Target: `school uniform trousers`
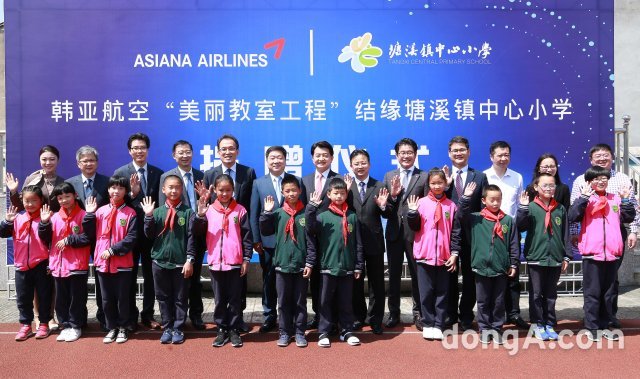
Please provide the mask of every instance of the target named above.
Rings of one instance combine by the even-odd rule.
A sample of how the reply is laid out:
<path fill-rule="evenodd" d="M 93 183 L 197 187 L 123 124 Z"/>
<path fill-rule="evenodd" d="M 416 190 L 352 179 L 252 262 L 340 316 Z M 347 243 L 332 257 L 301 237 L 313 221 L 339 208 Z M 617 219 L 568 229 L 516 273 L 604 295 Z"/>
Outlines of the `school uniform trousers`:
<path fill-rule="evenodd" d="M 240 268 L 236 268 L 226 271 L 216 271 L 210 270 L 211 282 L 215 300 L 214 314 L 213 315 L 214 321 L 220 330 L 238 329 L 242 320 L 242 278 L 240 275 Z"/>
<path fill-rule="evenodd" d="M 561 267 L 552 267 L 529 264 L 528 267 L 530 289 L 530 321 L 537 324 L 555 326 L 557 321 L 556 317 L 555 306 L 557 298 L 557 283 L 559 279 L 561 271 Z"/>
<path fill-rule="evenodd" d="M 58 322 L 66 328 L 81 328 L 85 326 L 87 322 L 87 288 L 88 272 L 76 273 L 72 274 L 67 277 L 58 277 L 54 278 L 56 293 L 56 299 L 55 310 L 58 318 Z"/>
<path fill-rule="evenodd" d="M 156 298 L 160 309 L 162 329 L 182 330 L 187 318 L 190 280 L 184 277 L 182 271 L 183 267 L 178 267 L 171 269 L 161 267 L 158 263 L 154 261 L 152 266 Z"/>
<path fill-rule="evenodd" d="M 424 263 L 417 262 L 416 272 L 419 289 L 422 321 L 424 327 L 435 327 L 441 330 L 445 330 L 445 321 L 447 314 L 448 294 L 451 274 L 447 270 L 447 266 L 435 266 Z"/>
<path fill-rule="evenodd" d="M 318 331 L 322 334 L 331 332 L 333 325 L 338 322 L 342 331 L 349 332 L 353 330 L 354 317 L 352 304 L 353 284 L 354 278 L 353 274 L 349 274 L 342 276 L 336 276 L 326 273 L 321 274 L 319 321 Z"/>
<path fill-rule="evenodd" d="M 287 273 L 276 271 L 275 276 L 278 302 L 279 324 L 279 330 L 286 333 L 290 336 L 297 334 L 304 335 L 307 327 L 307 294 L 308 280 L 304 278 L 302 272 L 298 273 Z"/>
<path fill-rule="evenodd" d="M 33 304 L 34 296 L 34 292 L 38 297 L 38 318 L 41 324 L 47 324 L 52 318 L 51 312 L 53 283 L 51 275 L 47 274 L 48 260 L 44 260 L 30 270 L 22 271 L 15 270 L 15 280 L 17 299 L 17 305 L 19 312 L 19 322 L 22 324 L 31 324 L 34 318 Z"/>
<path fill-rule="evenodd" d="M 583 295 L 584 301 L 583 308 L 585 316 L 584 321 L 586 329 L 606 329 L 613 320 L 614 315 L 613 310 L 614 299 L 616 294 L 615 282 L 617 274 L 618 260 L 612 261 L 598 261 L 588 258 L 583 257 L 582 261 L 583 281 Z"/>
<path fill-rule="evenodd" d="M 477 306 L 477 321 L 480 330 L 491 330 L 500 331 L 505 322 L 505 295 L 508 279 L 506 275 L 501 275 L 490 277 L 477 274 L 475 275 Z"/>
<path fill-rule="evenodd" d="M 118 328 L 130 328 L 132 322 L 131 318 L 130 301 L 133 272 L 132 270 L 123 270 L 116 273 L 107 273 L 99 272 L 98 275 L 100 277 L 103 307 L 106 321 L 106 327 L 111 330 Z"/>

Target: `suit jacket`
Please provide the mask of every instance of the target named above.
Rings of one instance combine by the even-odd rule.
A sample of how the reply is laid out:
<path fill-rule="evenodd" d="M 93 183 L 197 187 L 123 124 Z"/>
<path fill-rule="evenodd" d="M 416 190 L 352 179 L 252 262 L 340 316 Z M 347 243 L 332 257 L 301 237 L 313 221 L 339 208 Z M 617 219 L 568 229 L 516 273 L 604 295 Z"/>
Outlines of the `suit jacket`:
<path fill-rule="evenodd" d="M 364 201 L 361 200 L 359 189 L 355 179 L 348 194 L 347 202 L 350 208 L 356 213 L 360 227 L 360 235 L 365 255 L 382 255 L 385 251 L 385 247 L 383 229 L 381 220 L 381 216 L 385 218 L 393 217 L 395 211 L 393 202 L 388 201 L 383 212 L 375 201 L 380 189 L 385 188 L 383 183 L 371 177 L 370 176 L 365 189 L 365 194 Z"/>
<path fill-rule="evenodd" d="M 147 163 L 147 190 L 146 194 L 142 189 L 135 198 L 131 200 L 130 204 L 136 211 L 139 217 L 143 217 L 144 213 L 141 206 L 142 199 L 146 196 L 150 196 L 155 203 L 157 208 L 159 201 L 158 203 L 159 196 L 158 192 L 159 188 L 160 178 L 163 172 L 160 168 Z M 128 179 L 133 174 L 137 172 L 131 161 L 129 163 L 115 170 L 114 175 L 124 176 Z M 143 222 L 138 221 L 139 226 L 143 226 Z M 138 219 L 142 221 L 142 218 Z"/>
<path fill-rule="evenodd" d="M 163 183 L 166 177 L 170 175 L 175 175 L 181 178 L 183 177 L 178 167 L 172 169 L 163 173 L 160 178 L 159 185 L 158 206 L 165 204 L 166 200 L 166 196 L 162 193 L 162 189 Z M 195 182 L 203 180 L 204 176 L 203 172 L 192 167 L 192 179 L 194 186 L 194 191 L 196 200 L 197 201 L 199 197 L 195 189 Z M 182 197 L 182 203 L 190 207 L 190 204 L 186 189 L 186 183 L 184 183 Z M 194 194 L 189 194 L 189 196 L 193 196 Z"/>
<path fill-rule="evenodd" d="M 42 170 L 39 170 L 27 176 L 22 187 L 23 188 L 29 185 L 35 185 L 41 188 L 46 203 L 51 207 L 51 211 L 56 212 L 60 210 L 60 206 L 57 201 L 57 199 L 53 199 L 46 186 Z M 17 208 L 18 212 L 25 210 L 21 197 L 21 191 L 10 195 L 10 203 Z M 64 182 L 64 178 L 57 175 L 53 184 L 54 187 Z"/>
<path fill-rule="evenodd" d="M 253 183 L 251 201 L 250 223 L 253 237 L 253 243 L 262 242 L 263 247 L 274 248 L 276 241 L 276 235 L 265 236 L 261 234 L 259 226 L 259 219 L 262 212 L 265 198 L 270 195 L 275 199 L 274 211 L 282 206 L 284 200 L 284 196 L 280 204 L 277 200 L 278 198 L 273 185 L 270 174 L 256 179 Z M 296 177 L 302 189 L 301 179 L 289 173 L 284 173 L 283 179 L 287 177 Z M 299 200 L 306 204 L 304 192 L 302 192 Z"/>
<path fill-rule="evenodd" d="M 396 210 L 395 214 L 388 219 L 385 235 L 387 240 L 394 241 L 400 238 L 404 238 L 413 241 L 414 237 L 414 232 L 408 226 L 406 219 L 406 215 L 408 211 L 407 200 L 409 196 L 416 195 L 421 198 L 427 195 L 429 191 L 427 180 L 427 172 L 414 167 L 412 176 L 406 190 L 403 189 L 396 199 L 392 199 Z M 386 173 L 384 179 L 384 183 L 388 190 L 391 191 L 391 181 L 393 177 L 400 174 L 400 169 L 396 169 Z"/>
<path fill-rule="evenodd" d="M 96 199 L 98 207 L 101 207 L 109 203 L 108 187 L 109 177 L 98 173 L 96 173 L 92 185 L 92 194 Z M 83 179 L 81 174 L 65 180 L 69 183 L 72 184 L 77 194 L 78 201 L 84 206 L 86 200 L 85 196 Z"/>
<path fill-rule="evenodd" d="M 476 183 L 476 187 L 471 197 L 470 206 L 470 212 L 479 212 L 483 208 L 481 199 L 483 188 L 489 184 L 485 173 L 469 167 L 467 173 L 466 179 L 463 187 L 463 191 L 467 184 L 474 182 Z M 470 253 L 470 238 L 467 234 L 466 228 L 462 228 L 463 237 L 461 243 L 462 253 L 468 257 Z M 455 175 L 454 177 L 454 181 L 445 192 L 446 196 L 450 199 L 458 206 L 460 202 L 455 186 Z M 458 212 L 456 213 L 459 215 L 462 213 Z"/>
<path fill-rule="evenodd" d="M 234 199 L 240 204 L 251 214 L 250 206 L 253 182 L 256 178 L 256 175 L 254 169 L 238 163 L 236 167 L 236 177 L 234 189 Z M 204 184 L 207 188 L 215 182 L 215 180 L 218 176 L 223 174 L 223 165 L 220 165 L 208 170 L 204 174 Z M 212 192 L 211 199 L 212 203 L 216 198 L 216 194 Z"/>
<path fill-rule="evenodd" d="M 330 202 L 326 194 L 329 187 L 329 183 L 330 179 L 338 175 L 338 173 L 334 172 L 330 169 L 323 187 L 321 195 L 322 202 L 318 209 L 318 214 L 323 211 L 328 209 Z M 315 186 L 315 176 L 316 172 L 314 169 L 314 173 L 303 177 L 302 180 L 302 184 L 304 188 L 304 192 L 307 200 L 311 198 L 311 194 L 316 191 Z"/>

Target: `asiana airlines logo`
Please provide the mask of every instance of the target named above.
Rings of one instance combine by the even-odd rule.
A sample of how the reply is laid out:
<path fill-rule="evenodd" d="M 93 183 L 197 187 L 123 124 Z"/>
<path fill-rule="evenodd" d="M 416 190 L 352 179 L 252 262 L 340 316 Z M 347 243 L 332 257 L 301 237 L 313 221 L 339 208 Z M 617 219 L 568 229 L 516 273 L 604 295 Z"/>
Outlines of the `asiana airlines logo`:
<path fill-rule="evenodd" d="M 371 45 L 372 37 L 372 33 L 367 32 L 360 36 L 356 37 L 351 40 L 349 45 L 345 46 L 338 58 L 338 60 L 341 64 L 351 60 L 351 68 L 358 73 L 364 73 L 367 68 L 371 68 L 377 66 L 378 62 L 378 57 L 382 56 L 382 51 L 379 47 Z"/>

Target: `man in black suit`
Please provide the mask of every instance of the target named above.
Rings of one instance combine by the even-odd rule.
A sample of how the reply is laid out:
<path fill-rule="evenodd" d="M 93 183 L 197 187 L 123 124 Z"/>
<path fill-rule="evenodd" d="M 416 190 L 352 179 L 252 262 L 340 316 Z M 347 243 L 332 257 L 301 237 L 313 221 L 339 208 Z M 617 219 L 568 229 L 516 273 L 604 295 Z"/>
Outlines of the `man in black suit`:
<path fill-rule="evenodd" d="M 219 175 L 226 174 L 230 175 L 234 182 L 234 199 L 248 211 L 250 216 L 252 212 L 250 208 L 253 182 L 256 178 L 254 169 L 236 162 L 239 152 L 239 143 L 235 136 L 224 134 L 217 141 L 217 145 L 218 151 L 222 164 L 206 171 L 204 175 L 204 182 L 205 188 L 213 187 L 215 180 Z M 243 276 L 242 301 L 242 311 L 246 309 L 247 275 Z M 249 327 L 242 318 L 239 329 L 244 333 L 249 332 Z M 211 192 L 211 203 L 217 198 L 213 190 Z"/>
<path fill-rule="evenodd" d="M 311 198 L 311 194 L 319 190 L 321 191 L 321 196 L 322 202 L 317 212 L 319 213 L 329 208 L 330 201 L 327 196 L 328 184 L 331 178 L 339 174 L 330 169 L 333 160 L 334 152 L 332 145 L 326 141 L 320 141 L 315 143 L 311 147 L 311 154 L 313 163 L 316 168 L 313 174 L 308 175 L 302 178 L 302 183 L 304 188 L 303 192 L 308 200 Z M 320 298 L 320 278 L 319 265 L 315 265 L 310 280 L 310 287 L 312 299 L 312 308 L 315 314 L 314 318 L 309 321 L 308 326 L 309 329 L 314 329 L 318 327 Z M 320 255 L 316 259 L 320 261 Z"/>
<path fill-rule="evenodd" d="M 351 168 L 355 176 L 351 183 L 347 183 L 350 189 L 347 200 L 349 206 L 357 215 L 360 226 L 361 239 L 364 249 L 364 256 L 366 267 L 359 279 L 354 280 L 353 299 L 353 308 L 355 317 L 354 330 L 362 329 L 363 324 L 368 323 L 374 334 L 382 334 L 382 320 L 384 315 L 385 297 L 384 270 L 384 260 L 385 244 L 381 216 L 389 219 L 393 214 L 393 204 L 387 202 L 389 193 L 383 183 L 369 176 L 370 166 L 370 157 L 368 152 L 362 149 L 356 149 L 350 155 Z M 368 310 L 366 304 L 364 290 L 364 279 L 365 273 L 368 279 L 369 303 Z"/>
<path fill-rule="evenodd" d="M 193 151 L 192 145 L 188 141 L 180 140 L 174 143 L 172 151 L 172 155 L 178 166 L 162 174 L 160 179 L 159 198 L 159 202 L 158 206 L 163 206 L 166 201 L 166 197 L 161 189 L 163 185 L 165 178 L 170 175 L 174 175 L 182 178 L 184 186 L 184 190 L 182 194 L 182 203 L 187 205 L 197 212 L 197 205 L 198 195 L 195 188 L 196 183 L 203 180 L 204 176 L 203 172 L 192 167 Z M 196 240 L 196 255 L 193 264 L 193 273 L 190 278 L 189 291 L 189 317 L 195 329 L 204 331 L 205 327 L 202 317 L 204 309 L 202 298 L 202 291 L 201 274 L 204 255 L 206 249 L 205 240 L 201 238 Z"/>
<path fill-rule="evenodd" d="M 397 142 L 394 148 L 400 168 L 387 172 L 384 178 L 384 182 L 391 195 L 392 202 L 397 203 L 396 213 L 388 219 L 385 235 L 387 244 L 387 258 L 389 269 L 389 283 L 388 306 L 390 314 L 385 326 L 391 328 L 398 324 L 400 320 L 400 287 L 404 258 L 406 258 L 411 278 L 413 305 L 412 309 L 414 324 L 418 330 L 422 330 L 422 325 L 420 312 L 419 293 L 416 274 L 416 265 L 413 255 L 414 232 L 409 228 L 406 219 L 406 214 L 408 210 L 407 199 L 413 194 L 420 198 L 426 196 L 429 191 L 427 180 L 427 173 L 415 167 L 418 146 L 415 141 L 409 138 L 403 138 Z"/>
<path fill-rule="evenodd" d="M 108 188 L 109 177 L 97 173 L 98 163 L 98 152 L 94 147 L 86 145 L 79 148 L 76 153 L 76 161 L 81 174 L 65 180 L 73 186 L 76 192 L 78 201 L 82 204 L 83 208 L 86 200 L 89 196 L 95 197 L 98 207 L 104 206 L 109 203 Z M 106 321 L 102 306 L 102 300 L 98 276 L 94 274 L 95 288 L 97 309 L 96 317 L 100 324 L 102 329 L 106 331 Z M 95 246 L 95 241 L 91 247 L 91 252 L 92 256 Z"/>
<path fill-rule="evenodd" d="M 131 291 L 131 316 L 130 320 L 131 328 L 136 329 L 139 312 L 142 324 L 153 329 L 159 329 L 160 325 L 154 318 L 155 295 L 150 252 L 152 245 L 152 241 L 145 237 L 143 230 L 144 222 L 138 222 L 138 233 L 133 251 L 134 257 L 134 262 Z M 150 144 L 149 137 L 142 133 L 135 133 L 128 138 L 127 145 L 129 153 L 133 161 L 115 170 L 114 175 L 122 176 L 131 179 L 131 207 L 135 209 L 138 220 L 144 220 L 144 212 L 141 205 L 143 197 L 150 196 L 157 206 L 160 183 L 160 178 L 163 172 L 160 168 L 150 165 L 147 161 Z M 143 307 L 140 313 L 136 305 L 138 262 L 141 261 L 143 277 Z"/>
<path fill-rule="evenodd" d="M 474 317 L 473 310 L 476 300 L 476 292 L 473 272 L 471 268 L 471 249 L 469 236 L 463 235 L 462 242 L 462 249 L 460 253 L 460 264 L 457 271 L 451 274 L 447 316 L 445 323 L 445 327 L 449 328 L 459 320 L 461 329 L 464 330 L 471 329 Z M 480 212 L 482 204 L 481 200 L 483 188 L 488 185 L 486 175 L 481 171 L 474 170 L 468 166 L 470 154 L 469 142 L 465 137 L 457 136 L 449 140 L 448 154 L 452 164 L 451 172 L 446 165 L 444 169 L 448 179 L 448 188 L 445 193 L 457 206 L 467 184 L 475 181 L 476 187 L 470 199 L 471 212 Z M 460 271 L 462 275 L 462 293 L 459 299 L 458 275 Z M 460 302 L 458 307 L 458 298 Z"/>

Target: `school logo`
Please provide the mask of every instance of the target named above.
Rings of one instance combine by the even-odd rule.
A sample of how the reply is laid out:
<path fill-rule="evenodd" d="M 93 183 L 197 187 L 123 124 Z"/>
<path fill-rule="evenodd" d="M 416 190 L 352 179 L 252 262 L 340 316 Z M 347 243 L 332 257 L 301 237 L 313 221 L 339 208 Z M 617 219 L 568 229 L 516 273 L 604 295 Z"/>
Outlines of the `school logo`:
<path fill-rule="evenodd" d="M 615 213 L 618 213 L 619 209 L 618 205 L 613 205 L 612 208 Z"/>
<path fill-rule="evenodd" d="M 303 217 L 299 219 L 299 222 L 300 226 L 305 227 L 306 223 L 305 218 Z"/>
<path fill-rule="evenodd" d="M 239 223 L 238 218 L 237 216 L 234 216 L 234 224 L 238 224 Z"/>
<path fill-rule="evenodd" d="M 503 233 L 507 233 L 509 229 L 508 225 L 502 225 L 502 229 Z"/>
<path fill-rule="evenodd" d="M 555 220 L 556 225 L 560 226 L 561 224 L 561 219 L 560 217 L 556 217 Z"/>
<path fill-rule="evenodd" d="M 448 219 L 450 218 L 450 212 L 446 211 L 445 214 L 445 218 Z"/>
<path fill-rule="evenodd" d="M 178 222 L 178 223 L 180 226 L 184 226 L 186 222 L 184 217 L 179 217 Z"/>
<path fill-rule="evenodd" d="M 378 63 L 377 57 L 382 56 L 382 50 L 378 47 L 371 45 L 372 35 L 369 31 L 360 36 L 356 37 L 351 40 L 349 45 L 345 46 L 338 58 L 338 60 L 341 64 L 351 60 L 351 68 L 358 73 L 364 73 L 365 69 L 375 67 Z"/>
<path fill-rule="evenodd" d="M 351 233 L 353 232 L 353 224 L 348 224 L 348 232 Z"/>
<path fill-rule="evenodd" d="M 126 219 L 120 219 L 119 222 L 120 222 L 120 226 L 125 227 L 126 225 Z"/>
<path fill-rule="evenodd" d="M 72 228 L 74 234 L 79 234 L 80 230 L 80 227 L 76 225 Z"/>

